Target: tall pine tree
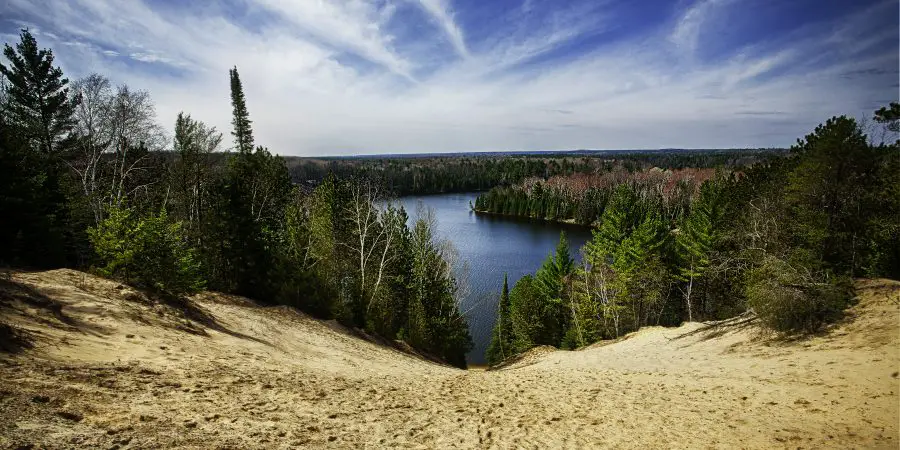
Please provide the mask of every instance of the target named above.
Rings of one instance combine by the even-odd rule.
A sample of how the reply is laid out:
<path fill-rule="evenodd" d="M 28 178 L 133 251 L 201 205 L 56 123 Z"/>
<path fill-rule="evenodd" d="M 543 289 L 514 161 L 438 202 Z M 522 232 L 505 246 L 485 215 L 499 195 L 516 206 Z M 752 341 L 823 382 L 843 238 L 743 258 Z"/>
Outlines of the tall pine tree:
<path fill-rule="evenodd" d="M 508 282 L 508 276 L 504 274 L 504 281 L 501 295 L 498 304 L 498 313 L 497 320 L 492 335 L 492 339 L 487 349 L 486 356 L 488 364 L 494 365 L 503 361 L 508 358 L 513 354 L 514 344 L 514 337 L 512 328 L 511 309 Z"/>
<path fill-rule="evenodd" d="M 540 340 L 534 344 L 540 344 L 559 346 L 562 339 L 566 326 L 568 316 L 563 299 L 563 294 L 566 278 L 574 271 L 574 262 L 571 257 L 567 238 L 565 232 L 561 232 L 559 241 L 555 252 L 549 256 L 535 274 L 535 283 L 543 299 L 541 311 L 543 328 Z"/>
<path fill-rule="evenodd" d="M 254 148 L 254 140 L 251 125 L 241 81 L 236 66 L 229 70 L 230 79 L 231 97 L 233 112 L 233 117 L 232 121 L 233 129 L 232 134 L 234 138 L 235 149 L 242 153 L 248 154 L 252 152 Z"/>
<path fill-rule="evenodd" d="M 34 145 L 47 155 L 51 155 L 58 149 L 57 144 L 67 134 L 74 124 L 73 116 L 75 105 L 69 98 L 68 79 L 63 77 L 62 69 L 53 66 L 54 57 L 51 49 L 39 49 L 36 41 L 28 29 L 22 29 L 20 36 L 20 41 L 15 48 L 5 44 L 4 55 L 9 61 L 9 67 L 0 63 L 0 72 L 8 79 L 9 109 L 3 113 L 8 114 L 10 123 L 14 126 Z"/>
<path fill-rule="evenodd" d="M 65 169 L 59 156 L 61 142 L 72 127 L 74 106 L 68 98 L 68 83 L 60 68 L 53 66 L 53 55 L 50 49 L 39 49 L 33 35 L 26 29 L 20 33 L 20 42 L 14 47 L 5 45 L 4 54 L 10 66 L 0 64 L 0 73 L 6 80 L 0 114 L 0 206 L 3 218 L 0 222 L 0 262 L 43 267 L 54 267 L 74 262 L 74 234 L 68 224 L 68 207 L 62 183 Z"/>
<path fill-rule="evenodd" d="M 721 190 L 717 180 L 709 180 L 702 185 L 699 196 L 692 206 L 690 213 L 686 218 L 675 240 L 678 259 L 678 269 L 677 278 L 685 284 L 682 291 L 688 314 L 688 320 L 693 321 L 692 297 L 695 290 L 696 283 L 701 280 L 710 264 L 710 256 L 716 241 L 716 228 L 721 225 L 722 212 L 719 196 Z"/>

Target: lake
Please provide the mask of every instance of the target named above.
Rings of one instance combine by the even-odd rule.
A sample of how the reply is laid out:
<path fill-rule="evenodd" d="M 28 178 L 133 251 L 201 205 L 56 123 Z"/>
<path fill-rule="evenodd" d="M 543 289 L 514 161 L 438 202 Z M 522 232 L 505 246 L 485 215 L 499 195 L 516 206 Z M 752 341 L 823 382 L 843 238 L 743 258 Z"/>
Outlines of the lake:
<path fill-rule="evenodd" d="M 508 274 L 510 290 L 523 275 L 532 274 L 539 268 L 550 252 L 554 251 L 561 231 L 566 231 L 573 257 L 580 261 L 580 249 L 591 237 L 590 229 L 580 226 L 493 215 L 477 214 L 470 210 L 470 202 L 475 203 L 476 193 L 402 197 L 399 201 L 409 214 L 411 227 L 416 219 L 417 204 L 421 203 L 433 209 L 437 220 L 439 237 L 450 240 L 459 252 L 460 262 L 454 269 L 458 279 L 468 279 L 469 292 L 462 301 L 461 308 L 469 319 L 469 328 L 476 347 L 466 356 L 470 364 L 485 364 L 484 356 L 496 318 L 497 304 L 502 286 L 504 274 Z"/>

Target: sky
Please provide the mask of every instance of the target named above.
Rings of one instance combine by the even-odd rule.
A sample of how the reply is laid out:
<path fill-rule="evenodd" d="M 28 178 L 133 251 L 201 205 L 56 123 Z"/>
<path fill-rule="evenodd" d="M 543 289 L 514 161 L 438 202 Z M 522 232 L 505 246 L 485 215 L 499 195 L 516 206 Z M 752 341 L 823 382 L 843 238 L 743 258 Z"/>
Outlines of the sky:
<path fill-rule="evenodd" d="M 72 81 L 96 71 L 129 88 L 149 91 L 155 103 L 158 121 L 170 131 L 180 110 L 230 135 L 229 67 L 237 66 L 242 79 L 257 142 L 278 154 L 303 156 L 433 152 L 619 149 L 787 147 L 833 114 L 869 118 L 874 109 L 898 99 L 899 9 L 897 0 L 333 0 L 229 0 L 218 2 L 163 0 L 5 0 L 0 3 L 0 33 L 4 42 L 17 42 L 19 29 L 28 26 L 42 47 L 52 47 L 57 62 Z"/>

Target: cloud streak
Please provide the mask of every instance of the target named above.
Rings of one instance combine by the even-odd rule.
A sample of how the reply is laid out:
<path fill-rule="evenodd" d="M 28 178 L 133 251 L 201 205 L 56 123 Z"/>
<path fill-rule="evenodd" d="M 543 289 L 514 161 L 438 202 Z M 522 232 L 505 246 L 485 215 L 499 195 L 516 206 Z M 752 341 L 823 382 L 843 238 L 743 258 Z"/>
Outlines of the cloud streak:
<path fill-rule="evenodd" d="M 278 153 L 294 155 L 595 148 L 684 148 L 786 146 L 834 113 L 869 116 L 871 105 L 897 99 L 897 4 L 891 1 L 869 2 L 821 12 L 814 19 L 772 10 L 785 23 L 781 29 L 769 26 L 777 20 L 752 14 L 762 9 L 755 1 L 704 0 L 674 8 L 662 1 L 652 17 L 621 2 L 470 2 L 443 0 L 323 0 L 295 2 L 284 0 L 237 0 L 213 7 L 104 0 L 9 0 L 0 18 L 0 30 L 8 40 L 23 23 L 33 28 L 41 45 L 52 47 L 65 72 L 74 79 L 94 71 L 151 93 L 166 127 L 182 110 L 223 130 L 230 129 L 227 67 L 239 66 L 258 141 Z M 715 35 L 723 29 L 745 30 L 739 35 Z"/>
<path fill-rule="evenodd" d="M 458 54 L 463 57 L 468 57 L 468 50 L 465 43 L 462 30 L 454 21 L 446 0 L 417 0 L 421 6 L 440 26 L 446 34 Z"/>

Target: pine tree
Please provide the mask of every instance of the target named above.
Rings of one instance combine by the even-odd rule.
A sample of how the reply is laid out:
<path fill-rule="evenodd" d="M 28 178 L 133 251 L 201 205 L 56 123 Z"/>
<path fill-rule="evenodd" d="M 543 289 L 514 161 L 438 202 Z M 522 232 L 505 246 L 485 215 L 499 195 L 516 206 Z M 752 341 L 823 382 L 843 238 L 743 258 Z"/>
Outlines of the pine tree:
<path fill-rule="evenodd" d="M 541 310 L 543 331 L 540 341 L 534 343 L 559 346 L 566 326 L 566 321 L 568 316 L 563 299 L 563 294 L 565 279 L 574 271 L 574 262 L 570 255 L 569 245 L 564 230 L 560 235 L 560 239 L 554 253 L 550 254 L 535 275 L 535 283 L 537 288 L 541 293 L 544 301 Z"/>
<path fill-rule="evenodd" d="M 0 114 L 0 211 L 3 218 L 0 223 L 0 262 L 47 267 L 57 267 L 74 259 L 77 247 L 72 237 L 75 233 L 69 229 L 69 211 L 62 182 L 66 168 L 62 165 L 60 142 L 72 127 L 74 104 L 68 100 L 67 81 L 58 67 L 53 67 L 53 55 L 50 49 L 39 50 L 34 38 L 26 28 L 20 35 L 20 41 L 15 48 L 5 45 L 4 55 L 9 61 L 9 67 L 0 63 L 0 79 L 6 78 Z"/>
<path fill-rule="evenodd" d="M 447 249 L 446 244 L 435 240 L 435 222 L 433 210 L 422 210 L 411 233 L 412 272 L 409 305 L 408 336 L 413 346 L 435 353 L 452 365 L 463 368 L 466 366 L 465 355 L 473 346 L 465 318 L 460 311 L 455 297 L 456 291 L 456 282 L 452 274 L 452 270 L 447 260 Z"/>
<path fill-rule="evenodd" d="M 492 339 L 487 349 L 486 356 L 489 365 L 494 365 L 503 361 L 513 355 L 513 347 L 514 337 L 512 327 L 512 321 L 510 313 L 510 298 L 508 284 L 508 276 L 504 274 L 504 281 L 501 295 L 498 304 L 498 309 L 497 320 L 492 333 Z"/>
<path fill-rule="evenodd" d="M 545 303 L 542 296 L 537 287 L 533 276 L 527 274 L 515 284 L 510 293 L 510 323 L 512 330 L 512 343 L 513 353 L 519 353 L 543 342 L 543 310 Z"/>
<path fill-rule="evenodd" d="M 239 152 L 248 154 L 252 152 L 254 148 L 254 139 L 252 133 L 251 122 L 247 108 L 244 94 L 242 86 L 236 66 L 229 70 L 230 77 L 231 99 L 233 110 L 233 117 L 232 121 L 233 129 L 232 134 L 234 138 L 235 147 Z"/>
<path fill-rule="evenodd" d="M 664 224 L 657 213 L 652 212 L 647 214 L 641 222 L 626 238 L 622 240 L 615 253 L 613 266 L 619 273 L 628 273 L 637 269 L 647 260 L 648 256 L 655 253 L 664 243 L 665 238 L 664 229 Z"/>
<path fill-rule="evenodd" d="M 561 295 L 563 286 L 563 279 L 573 271 L 574 267 L 574 262 L 571 257 L 567 238 L 565 232 L 562 230 L 555 252 L 550 254 L 536 274 L 536 280 L 540 289 L 550 299 L 558 300 Z"/>
<path fill-rule="evenodd" d="M 234 108 L 233 134 L 239 152 L 231 157 L 222 177 L 215 188 L 216 192 L 215 204 L 211 206 L 207 260 L 213 263 L 209 279 L 213 287 L 265 301 L 274 301 L 279 290 L 278 282 L 271 279 L 278 272 L 275 266 L 278 241 L 284 222 L 284 211 L 289 201 L 293 187 L 283 158 L 272 154 L 264 147 L 252 148 L 252 133 L 240 81 L 235 67 L 230 71 L 232 83 L 231 97 Z"/>
<path fill-rule="evenodd" d="M 806 252 L 810 261 L 833 270 L 838 273 L 854 276 L 863 261 L 865 239 L 861 235 L 867 218 L 860 211 L 875 209 L 872 205 L 867 205 L 868 193 L 875 188 L 879 162 L 862 129 L 854 119 L 843 116 L 832 118 L 818 127 L 791 149 L 796 156 L 797 166 L 789 174 L 785 194 L 788 210 L 785 217 L 793 242 Z"/>
<path fill-rule="evenodd" d="M 720 189 L 717 181 L 711 179 L 702 185 L 699 197 L 695 200 L 690 212 L 676 236 L 676 252 L 679 262 L 677 275 L 678 279 L 686 284 L 682 291 L 685 301 L 689 321 L 693 321 L 692 297 L 696 283 L 704 274 L 710 263 L 710 257 L 716 237 L 716 227 L 720 225 L 722 211 L 719 204 Z"/>
<path fill-rule="evenodd" d="M 75 105 L 69 98 L 68 79 L 63 77 L 62 69 L 53 66 L 54 57 L 51 49 L 39 50 L 36 41 L 28 29 L 22 29 L 20 36 L 20 41 L 15 48 L 5 44 L 4 55 L 9 61 L 10 67 L 0 64 L 0 73 L 8 79 L 9 109 L 3 113 L 9 115 L 11 125 L 17 127 L 23 135 L 46 155 L 52 155 L 58 150 L 57 145 L 60 139 L 65 136 L 74 124 L 73 117 Z"/>
<path fill-rule="evenodd" d="M 614 257 L 620 244 L 630 233 L 634 225 L 635 207 L 637 200 L 635 193 L 629 186 L 621 185 L 615 190 L 602 215 L 600 228 L 593 231 L 593 238 L 587 245 L 587 252 L 595 261 L 602 261 Z"/>

